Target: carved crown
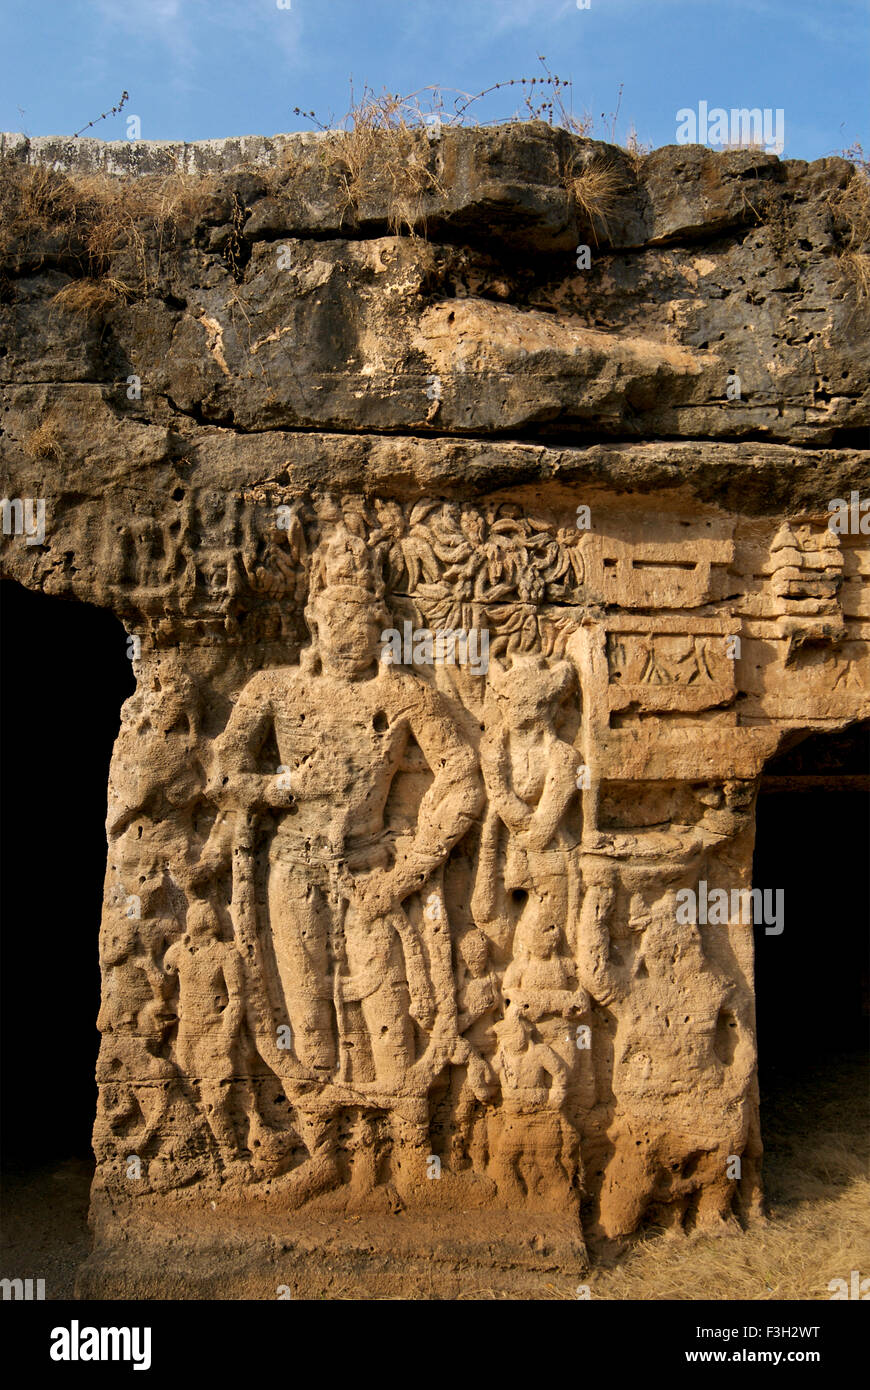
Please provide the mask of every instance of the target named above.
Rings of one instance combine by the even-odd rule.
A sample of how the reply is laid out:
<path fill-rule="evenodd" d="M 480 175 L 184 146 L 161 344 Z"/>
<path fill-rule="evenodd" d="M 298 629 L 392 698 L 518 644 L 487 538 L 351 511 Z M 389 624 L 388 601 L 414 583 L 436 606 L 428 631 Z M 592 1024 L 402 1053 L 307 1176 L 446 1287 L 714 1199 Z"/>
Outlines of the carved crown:
<path fill-rule="evenodd" d="M 311 574 L 310 598 L 324 595 L 345 601 L 366 602 L 383 599 L 384 583 L 378 571 L 376 560 L 366 540 L 350 531 L 343 523 L 339 523 L 323 540 L 314 557 Z"/>

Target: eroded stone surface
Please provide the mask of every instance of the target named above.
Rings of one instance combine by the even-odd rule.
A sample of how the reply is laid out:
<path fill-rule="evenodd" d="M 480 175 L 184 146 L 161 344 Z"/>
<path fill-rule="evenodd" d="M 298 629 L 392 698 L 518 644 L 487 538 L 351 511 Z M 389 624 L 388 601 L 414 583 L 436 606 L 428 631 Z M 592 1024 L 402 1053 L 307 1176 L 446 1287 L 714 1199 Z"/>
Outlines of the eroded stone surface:
<path fill-rule="evenodd" d="M 359 212 L 349 239 L 313 171 L 318 142 L 293 138 L 295 173 L 265 195 L 278 153 L 263 141 L 260 170 L 233 170 L 233 151 L 190 154 L 239 190 L 250 257 L 235 275 L 222 258 L 220 206 L 155 272 L 153 289 L 86 321 L 48 305 L 73 268 L 46 248 L 11 255 L 2 317 L 4 495 L 46 499 L 45 544 L 4 537 L 4 570 L 24 584 L 111 607 L 133 635 L 137 691 L 125 705 L 110 776 L 94 1210 L 99 1246 L 91 1288 L 142 1287 L 119 1271 L 120 1233 L 173 1218 L 192 1251 L 216 1248 L 199 1215 L 214 1202 L 241 1241 L 245 1220 L 370 1219 L 469 1212 L 469 1241 L 497 1213 L 546 1213 L 578 1261 L 584 1235 L 626 1236 L 648 1221 L 714 1225 L 760 1201 L 752 935 L 732 896 L 751 886 L 755 794 L 762 766 L 797 731 L 840 729 L 869 714 L 867 537 L 830 529 L 828 502 L 867 487 L 867 455 L 851 447 L 868 397 L 858 303 L 837 275 L 827 195 L 847 178 L 843 161 L 783 164 L 769 156 L 660 150 L 638 169 L 613 150 L 626 181 L 589 273 L 571 269 L 580 228 L 563 187 L 564 137 L 528 130 L 451 135 L 427 213 L 429 239 L 386 235 L 384 209 Z M 722 921 L 687 921 L 680 894 L 703 883 L 730 895 Z M 41 455 L 30 442 L 50 413 L 53 451 Z M 743 373 L 744 400 L 726 398 L 727 374 Z M 83 140 L 90 164 L 122 156 Z M 747 187 L 769 199 L 746 214 Z"/>

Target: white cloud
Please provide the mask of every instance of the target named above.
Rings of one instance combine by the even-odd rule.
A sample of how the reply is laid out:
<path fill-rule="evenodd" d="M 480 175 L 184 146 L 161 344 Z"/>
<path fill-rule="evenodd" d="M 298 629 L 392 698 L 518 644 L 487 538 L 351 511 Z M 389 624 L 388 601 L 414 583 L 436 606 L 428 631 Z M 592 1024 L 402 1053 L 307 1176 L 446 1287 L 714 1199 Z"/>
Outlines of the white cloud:
<path fill-rule="evenodd" d="M 480 26 L 493 35 L 537 25 L 544 19 L 559 20 L 571 10 L 576 11 L 575 0 L 484 0 L 484 4 L 477 4 L 474 8 L 474 17 L 479 20 Z M 479 14 L 482 9 L 486 15 Z"/>
<path fill-rule="evenodd" d="M 106 37 L 120 32 L 141 43 L 155 41 L 165 48 L 173 61 L 181 66 L 193 58 L 194 47 L 188 27 L 187 16 L 191 10 L 198 7 L 198 0 L 139 0 L 135 3 L 118 3 L 114 0 L 90 0 L 98 24 Z"/>
<path fill-rule="evenodd" d="M 223 29 L 228 43 L 248 42 L 277 47 L 289 56 L 298 57 L 302 26 L 302 0 L 290 10 L 279 9 L 277 5 L 266 0 L 134 0 L 133 4 L 119 0 L 91 0 L 92 8 L 102 28 L 123 32 L 141 41 L 158 43 L 165 49 L 171 61 L 181 67 L 191 67 L 201 55 L 204 34 Z"/>

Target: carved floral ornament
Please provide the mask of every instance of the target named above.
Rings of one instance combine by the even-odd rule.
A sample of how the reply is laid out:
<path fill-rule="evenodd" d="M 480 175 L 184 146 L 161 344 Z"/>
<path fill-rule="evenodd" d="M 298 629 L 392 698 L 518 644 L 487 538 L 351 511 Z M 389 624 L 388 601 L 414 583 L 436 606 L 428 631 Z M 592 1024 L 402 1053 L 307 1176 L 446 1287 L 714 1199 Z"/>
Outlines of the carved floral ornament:
<path fill-rule="evenodd" d="M 305 503 L 278 504 L 266 562 L 249 574 L 253 589 L 266 595 L 293 588 L 292 574 L 318 544 L 316 538 L 339 522 L 369 548 L 386 590 L 395 597 L 412 599 L 421 620 L 434 628 L 467 630 L 484 627 L 496 630 L 492 654 L 554 647 L 553 625 L 541 627 L 540 607 L 581 604 L 584 600 L 582 534 L 574 527 L 524 515 L 518 505 L 506 502 L 484 508 L 427 498 L 406 506 L 383 500 L 340 507 L 334 499 L 324 498 Z"/>

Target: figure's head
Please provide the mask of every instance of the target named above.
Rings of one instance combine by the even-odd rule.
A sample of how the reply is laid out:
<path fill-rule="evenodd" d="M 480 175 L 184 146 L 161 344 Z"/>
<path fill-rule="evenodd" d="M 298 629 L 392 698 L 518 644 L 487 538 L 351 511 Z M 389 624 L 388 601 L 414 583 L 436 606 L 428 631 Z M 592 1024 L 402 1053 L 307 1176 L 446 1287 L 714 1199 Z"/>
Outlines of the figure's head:
<path fill-rule="evenodd" d="M 311 601 L 306 609 L 306 618 L 324 666 L 347 676 L 354 676 L 366 673 L 378 659 L 381 632 L 385 626 L 385 614 L 381 605 L 372 603 L 369 597 L 343 595 L 325 589 Z"/>
<path fill-rule="evenodd" d="M 108 968 L 106 975 L 105 988 L 96 1026 L 102 1031 L 136 1030 L 147 1006 L 154 998 L 152 986 L 146 973 L 134 960 L 129 959 Z"/>
<path fill-rule="evenodd" d="M 484 974 L 488 961 L 488 943 L 484 934 L 478 927 L 471 927 L 458 939 L 457 948 L 459 955 L 472 977 L 478 977 Z"/>
<path fill-rule="evenodd" d="M 695 925 L 677 922 L 677 893 L 670 891 L 651 905 L 649 923 L 641 937 L 640 951 L 650 979 L 674 980 L 677 967 L 696 973 L 705 968 L 701 935 Z"/>
<path fill-rule="evenodd" d="M 139 736 L 154 733 L 161 738 L 169 734 L 189 735 L 196 722 L 199 704 L 199 694 L 195 683 L 186 673 L 175 670 L 154 670 L 148 682 L 141 689 L 138 706 L 138 716 L 133 726 Z M 131 711 L 135 708 L 131 703 Z"/>
<path fill-rule="evenodd" d="M 522 1051 L 528 1043 L 531 1027 L 530 1021 L 517 1005 L 508 1000 L 505 1006 L 505 1011 L 503 1019 L 494 1025 L 494 1031 L 499 1047 L 505 1047 L 510 1051 Z"/>
<path fill-rule="evenodd" d="M 338 526 L 323 544 L 312 570 L 310 596 L 304 615 L 323 666 L 349 678 L 369 672 L 378 659 L 381 632 L 389 623 L 389 616 L 383 600 L 383 584 L 377 575 L 367 543 L 343 526 Z"/>
<path fill-rule="evenodd" d="M 202 941 L 219 935 L 219 928 L 214 910 L 209 903 L 203 900 L 194 900 L 188 904 L 186 919 L 186 933 L 192 942 Z"/>
<path fill-rule="evenodd" d="M 490 673 L 490 686 L 501 708 L 504 720 L 515 729 L 551 724 L 561 703 L 575 687 L 576 679 L 574 669 L 567 661 L 559 660 L 552 663 L 540 655 L 515 656 L 511 667 L 501 669 L 492 663 Z"/>

